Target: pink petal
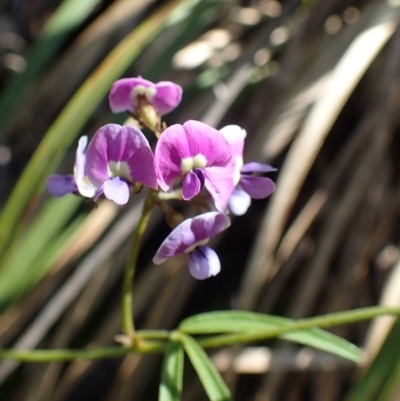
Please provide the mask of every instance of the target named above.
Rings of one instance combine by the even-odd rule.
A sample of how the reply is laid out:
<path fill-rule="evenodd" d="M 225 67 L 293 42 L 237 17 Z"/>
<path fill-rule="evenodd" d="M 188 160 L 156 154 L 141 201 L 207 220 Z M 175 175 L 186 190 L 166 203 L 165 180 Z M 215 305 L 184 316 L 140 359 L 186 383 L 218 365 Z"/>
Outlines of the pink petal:
<path fill-rule="evenodd" d="M 216 207 L 219 211 L 224 212 L 227 210 L 228 203 L 231 196 L 235 188 L 236 184 L 234 181 L 234 168 L 231 163 L 225 167 L 212 167 L 205 169 L 204 173 L 206 178 L 205 182 L 205 186 L 208 191 L 212 197 L 214 201 Z"/>
<path fill-rule="evenodd" d="M 223 136 L 215 129 L 197 121 L 188 121 L 183 126 L 179 125 L 173 125 L 166 129 L 161 136 L 157 144 L 155 151 L 155 167 L 158 180 L 160 185 L 163 190 L 168 191 L 174 184 L 177 178 L 182 175 L 181 168 L 182 159 L 196 156 L 200 154 L 204 156 L 207 162 L 206 167 L 217 166 L 226 166 L 232 157 L 232 151 L 231 147 Z"/>
<path fill-rule="evenodd" d="M 87 176 L 93 184 L 99 186 L 104 182 L 109 179 L 109 162 L 125 162 L 129 166 L 130 180 L 135 183 L 139 183 L 157 189 L 157 181 L 154 169 L 154 158 L 151 149 L 147 140 L 140 130 L 129 126 L 122 127 L 116 124 L 108 124 L 99 129 L 88 146 L 86 161 L 86 168 Z"/>
<path fill-rule="evenodd" d="M 174 83 L 167 81 L 162 81 L 156 84 L 156 93 L 153 99 L 153 103 L 154 107 L 160 115 L 164 115 L 170 112 L 178 106 L 181 101 L 182 97 L 182 88 L 178 85 Z"/>
<path fill-rule="evenodd" d="M 111 110 L 115 113 L 124 111 L 128 111 L 135 112 L 135 106 L 131 100 L 131 93 L 134 88 L 139 85 L 146 87 L 153 87 L 156 85 L 151 82 L 140 77 L 135 78 L 128 78 L 117 80 L 113 85 L 110 92 L 109 97 L 109 103 Z"/>

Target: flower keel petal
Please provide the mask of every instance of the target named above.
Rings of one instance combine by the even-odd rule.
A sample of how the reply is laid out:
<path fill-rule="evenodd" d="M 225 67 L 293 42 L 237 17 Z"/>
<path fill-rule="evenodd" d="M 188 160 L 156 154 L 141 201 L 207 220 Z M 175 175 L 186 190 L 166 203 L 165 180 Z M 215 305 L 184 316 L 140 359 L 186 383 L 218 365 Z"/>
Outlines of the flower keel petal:
<path fill-rule="evenodd" d="M 212 276 L 217 275 L 220 271 L 221 267 L 219 258 L 214 250 L 208 247 L 197 247 L 194 251 L 190 253 L 189 260 L 189 272 L 195 279 L 199 280 L 203 280 Z"/>

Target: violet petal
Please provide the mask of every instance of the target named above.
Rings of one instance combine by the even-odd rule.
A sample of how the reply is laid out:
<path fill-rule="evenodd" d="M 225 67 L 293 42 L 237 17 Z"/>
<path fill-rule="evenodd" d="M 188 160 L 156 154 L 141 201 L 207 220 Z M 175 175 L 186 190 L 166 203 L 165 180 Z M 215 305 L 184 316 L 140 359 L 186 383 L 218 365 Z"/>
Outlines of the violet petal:
<path fill-rule="evenodd" d="M 64 175 L 54 174 L 49 176 L 46 181 L 46 185 L 48 190 L 51 195 L 57 197 L 61 197 L 69 193 L 78 192 L 78 188 L 76 184 L 75 179 L 73 175 Z"/>
<path fill-rule="evenodd" d="M 261 199 L 265 198 L 269 196 L 274 192 L 275 188 L 275 183 L 270 179 L 266 177 L 248 176 L 242 176 L 240 183 L 241 187 L 251 196 L 251 198 L 257 199 Z"/>
<path fill-rule="evenodd" d="M 186 175 L 183 181 L 182 190 L 182 197 L 185 201 L 189 201 L 190 200 L 200 192 L 201 186 L 201 182 L 199 178 L 195 172 L 191 172 L 187 174 Z"/>
<path fill-rule="evenodd" d="M 214 212 L 209 212 L 197 216 L 193 218 L 185 220 L 174 229 L 163 242 L 160 246 L 153 259 L 154 264 L 160 264 L 164 262 L 170 257 L 190 251 L 194 247 L 229 227 L 230 225 L 230 220 L 228 216 L 222 213 Z"/>
<path fill-rule="evenodd" d="M 118 178 L 108 180 L 104 182 L 103 187 L 104 194 L 106 198 L 113 201 L 119 205 L 125 205 L 129 200 L 129 195 L 130 193 L 128 184 L 124 181 L 117 177 Z"/>
<path fill-rule="evenodd" d="M 216 275 L 220 272 L 221 268 L 220 261 L 215 251 L 208 247 L 199 247 L 189 254 L 189 269 L 190 273 L 195 279 L 202 280 Z"/>

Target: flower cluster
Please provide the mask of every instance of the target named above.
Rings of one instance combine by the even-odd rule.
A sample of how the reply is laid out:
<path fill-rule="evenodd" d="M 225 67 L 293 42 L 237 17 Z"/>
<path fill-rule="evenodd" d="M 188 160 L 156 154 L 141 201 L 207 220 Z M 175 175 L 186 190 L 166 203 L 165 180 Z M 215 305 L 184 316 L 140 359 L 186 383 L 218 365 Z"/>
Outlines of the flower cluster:
<path fill-rule="evenodd" d="M 210 210 L 187 219 L 175 227 L 159 248 L 153 260 L 157 265 L 178 254 L 189 254 L 189 270 L 192 276 L 200 280 L 216 275 L 220 270 L 220 262 L 215 252 L 206 245 L 211 238 L 230 226 L 229 210 L 234 215 L 244 215 L 253 199 L 267 198 L 275 189 L 274 181 L 261 175 L 276 170 L 270 166 L 259 163 L 243 163 L 243 151 L 246 132 L 238 126 L 230 125 L 218 130 L 198 121 L 188 121 L 182 125 L 176 124 L 161 130 L 161 116 L 173 110 L 181 102 L 182 88 L 171 82 L 152 83 L 140 77 L 118 80 L 114 83 L 109 96 L 110 109 L 114 112 L 127 111 L 143 125 L 153 131 L 158 137 L 154 152 L 142 131 L 134 127 L 108 124 L 100 128 L 89 143 L 86 136 L 81 137 L 78 144 L 73 175 L 52 175 L 47 180 L 47 188 L 52 195 L 58 197 L 73 193 L 96 201 L 103 196 L 119 205 L 124 205 L 145 186 L 154 190 L 151 194 L 159 205 L 171 198 L 193 202 L 201 211 Z"/>

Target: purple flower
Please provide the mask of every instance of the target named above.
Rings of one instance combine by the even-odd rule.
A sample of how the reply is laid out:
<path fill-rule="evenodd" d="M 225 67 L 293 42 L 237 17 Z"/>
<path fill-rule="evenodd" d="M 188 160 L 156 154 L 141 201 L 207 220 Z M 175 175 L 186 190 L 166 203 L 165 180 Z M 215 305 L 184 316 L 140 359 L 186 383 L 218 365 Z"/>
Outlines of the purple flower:
<path fill-rule="evenodd" d="M 179 180 L 183 180 L 182 185 L 182 199 L 191 200 L 204 187 L 209 191 L 215 202 L 218 209 L 222 211 L 226 209 L 228 201 L 235 187 L 232 176 L 232 169 L 229 164 L 232 156 L 232 149 L 230 145 L 219 131 L 203 123 L 196 121 L 189 121 L 182 125 L 172 125 L 163 132 L 157 144 L 155 151 L 155 169 L 160 187 L 165 191 L 170 191 L 175 183 Z M 217 167 L 227 168 L 224 176 Z"/>
<path fill-rule="evenodd" d="M 205 246 L 210 238 L 224 230 L 230 226 L 230 220 L 227 215 L 217 212 L 209 212 L 186 220 L 177 226 L 164 241 L 161 245 L 153 259 L 154 264 L 161 264 L 173 256 L 185 253 L 189 255 L 189 270 L 191 275 L 198 280 L 202 280 L 218 274 L 220 270 L 220 262 L 216 253 L 210 248 Z"/>
<path fill-rule="evenodd" d="M 117 205 L 123 205 L 128 202 L 131 190 L 136 190 L 138 186 L 144 185 L 157 190 L 157 181 L 153 165 L 154 157 L 148 142 L 140 130 L 129 126 L 122 126 L 115 124 L 107 124 L 99 129 L 95 134 L 88 147 L 86 159 L 86 173 L 92 183 L 98 188 L 95 197 L 95 201 L 102 193 L 107 198 L 114 201 Z"/>
<path fill-rule="evenodd" d="M 109 95 L 109 102 L 111 110 L 116 113 L 124 111 L 128 111 L 135 113 L 137 109 L 142 103 L 147 104 L 151 104 L 160 116 L 168 113 L 178 106 L 182 97 L 182 88 L 177 84 L 167 81 L 162 81 L 155 84 L 138 76 L 137 78 L 127 78 L 116 81 L 113 85 Z"/>
<path fill-rule="evenodd" d="M 243 152 L 244 142 L 247 132 L 237 125 L 230 125 L 219 130 L 231 145 L 233 152 L 234 178 L 236 187 L 229 201 L 229 208 L 234 215 L 243 215 L 247 210 L 251 203 L 251 198 L 256 199 L 262 199 L 271 195 L 275 189 L 275 184 L 270 178 L 257 176 L 256 173 L 265 173 L 277 170 L 269 165 L 254 162 L 243 164 Z"/>
<path fill-rule="evenodd" d="M 76 153 L 76 158 L 73 175 L 63 175 L 55 174 L 50 176 L 46 181 L 47 188 L 52 195 L 57 197 L 61 197 L 69 193 L 78 193 L 85 197 L 92 198 L 95 194 L 97 187 L 91 182 L 87 176 L 85 167 L 86 163 L 86 149 L 88 141 L 88 136 L 82 136 L 79 141 Z"/>

